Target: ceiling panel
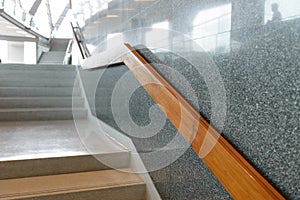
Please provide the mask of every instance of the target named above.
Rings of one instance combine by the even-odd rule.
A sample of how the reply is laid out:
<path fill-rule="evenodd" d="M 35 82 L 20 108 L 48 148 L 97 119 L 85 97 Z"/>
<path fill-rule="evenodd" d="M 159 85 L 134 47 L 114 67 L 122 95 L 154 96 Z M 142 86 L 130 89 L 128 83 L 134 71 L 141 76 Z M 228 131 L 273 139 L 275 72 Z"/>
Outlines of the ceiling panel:
<path fill-rule="evenodd" d="M 34 38 L 36 37 L 23 30 L 19 28 L 13 24 L 9 22 L 5 19 L 1 17 L 0 18 L 0 36 L 5 37 L 5 36 L 16 37 Z"/>

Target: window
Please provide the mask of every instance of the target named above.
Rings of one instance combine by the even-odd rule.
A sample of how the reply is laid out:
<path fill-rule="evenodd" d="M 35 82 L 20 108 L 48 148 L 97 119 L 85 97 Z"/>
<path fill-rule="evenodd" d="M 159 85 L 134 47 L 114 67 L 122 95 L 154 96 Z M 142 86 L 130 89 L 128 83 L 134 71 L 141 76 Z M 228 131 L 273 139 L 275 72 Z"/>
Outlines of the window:
<path fill-rule="evenodd" d="M 222 53 L 230 51 L 230 42 L 231 20 L 231 4 L 227 4 L 206 10 L 200 11 L 194 20 L 193 24 L 193 28 L 192 37 L 194 41 L 198 42 L 205 51 Z"/>
<path fill-rule="evenodd" d="M 298 18 L 300 17 L 300 1 L 298 0 L 287 0 L 289 1 L 283 0 L 266 0 L 265 3 L 265 23 L 272 19 L 273 15 L 272 6 L 272 4 L 277 3 L 278 5 L 278 10 L 281 14 L 282 18 L 282 20 L 286 20 Z"/>
<path fill-rule="evenodd" d="M 169 21 L 163 21 L 165 22 L 156 23 L 152 25 L 152 28 L 163 29 L 164 29 L 168 30 L 169 28 Z"/>
<path fill-rule="evenodd" d="M 148 32 L 146 32 L 146 45 L 150 47 L 167 47 L 169 44 L 169 22 L 168 20 L 152 24 L 151 29 L 152 27 L 152 30 Z"/>

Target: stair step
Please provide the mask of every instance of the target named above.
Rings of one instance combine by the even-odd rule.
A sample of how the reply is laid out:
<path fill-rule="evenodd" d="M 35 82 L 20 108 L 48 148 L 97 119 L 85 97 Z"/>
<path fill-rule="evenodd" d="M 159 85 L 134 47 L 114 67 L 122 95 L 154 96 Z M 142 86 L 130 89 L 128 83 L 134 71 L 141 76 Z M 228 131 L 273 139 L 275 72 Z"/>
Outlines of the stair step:
<path fill-rule="evenodd" d="M 51 50 L 49 51 L 61 51 L 66 52 L 66 50 L 68 46 L 70 39 L 62 39 L 54 38 L 52 41 Z"/>
<path fill-rule="evenodd" d="M 4 97 L 0 98 L 0 109 L 3 108 L 47 108 L 56 107 L 71 108 L 72 106 L 77 107 L 83 107 L 84 105 L 84 100 L 83 98 L 79 98 L 65 97 L 9 97 L 3 98 Z"/>
<path fill-rule="evenodd" d="M 0 160 L 0 180 L 7 179 L 21 178 L 39 176 L 55 175 L 69 173 L 87 172 L 90 171 L 114 169 L 128 168 L 130 160 L 130 153 L 125 151 L 120 151 L 118 152 L 104 153 L 92 155 L 87 154 L 69 155 L 64 155 L 61 151 L 59 157 L 33 158 L 28 159 L 10 160 Z"/>
<path fill-rule="evenodd" d="M 63 59 L 65 55 L 59 54 L 46 54 L 42 56 L 41 60 L 45 60 L 49 59 L 47 60 L 53 59 L 54 61 L 58 61 L 58 59 Z"/>
<path fill-rule="evenodd" d="M 43 55 L 46 54 L 65 54 L 65 51 L 47 51 L 49 52 L 44 52 Z"/>
<path fill-rule="evenodd" d="M 76 76 L 76 71 L 62 71 L 44 70 L 20 70 L 9 69 L 5 70 L 0 70 L 0 79 L 10 77 L 20 77 L 21 79 L 26 78 L 33 78 L 42 79 L 51 77 L 52 78 L 74 79 Z"/>
<path fill-rule="evenodd" d="M 39 64 L 45 64 L 43 65 L 49 64 L 47 65 L 59 64 L 63 64 L 64 59 L 65 55 L 65 51 L 51 51 L 47 52 L 44 52 L 41 57 L 39 61 Z"/>
<path fill-rule="evenodd" d="M 16 78 L 1 78 L 0 81 L 0 87 L 44 87 L 70 87 L 74 85 L 75 80 L 73 79 L 64 79 L 60 78 L 54 79 L 56 78 L 38 79 L 22 77 L 18 77 L 18 79 Z"/>
<path fill-rule="evenodd" d="M 52 65 L 63 64 L 63 59 L 62 59 L 58 61 L 53 61 L 52 59 L 50 60 L 40 61 L 39 64 L 48 65 Z"/>
<path fill-rule="evenodd" d="M 51 60 L 52 59 L 54 61 L 58 61 L 59 59 L 63 59 L 65 55 L 57 54 L 46 54 L 42 56 L 40 61 L 47 60 Z"/>
<path fill-rule="evenodd" d="M 96 132 L 89 120 L 76 120 L 76 125 L 73 120 L 62 120 L 60 121 L 18 121 L 0 122 L 0 179 L 5 179 L 38 176 L 80 172 L 97 170 L 125 168 L 129 167 L 130 159 L 130 151 L 117 143 L 101 131 Z M 78 131 L 79 126 L 82 130 Z"/>
<path fill-rule="evenodd" d="M 146 187 L 144 182 L 135 174 L 122 172 L 115 170 L 103 170 L 101 171 L 86 172 L 69 174 L 45 176 L 26 178 L 19 179 L 1 180 L 0 185 L 1 190 L 0 199 L 4 200 L 13 199 L 24 199 L 29 198 L 42 199 L 81 199 L 94 200 L 98 199 L 121 200 L 141 200 L 145 199 L 146 193 Z"/>
<path fill-rule="evenodd" d="M 55 62 L 62 61 L 64 58 L 64 56 L 58 55 L 46 55 L 48 56 L 43 56 L 40 61 L 40 62 L 45 61 L 51 61 Z"/>
<path fill-rule="evenodd" d="M 76 69 L 77 68 L 73 65 L 62 65 L 60 64 L 48 66 L 46 65 L 41 65 L 39 64 L 35 65 L 17 64 L 0 64 L 0 71 L 3 70 L 52 70 L 61 72 L 64 71 L 75 71 Z"/>
<path fill-rule="evenodd" d="M 72 96 L 73 92 L 73 87 L 0 87 L 0 96 L 3 97 L 49 97 L 47 96 L 54 97 L 63 97 Z M 75 90 L 73 95 L 81 95 L 81 94 L 80 90 Z"/>
<path fill-rule="evenodd" d="M 41 59 L 48 58 L 48 59 L 51 58 L 55 58 L 53 59 L 60 58 L 64 58 L 65 57 L 65 53 L 64 52 L 60 53 L 62 52 L 46 52 L 48 53 L 44 53 L 41 58 Z"/>
<path fill-rule="evenodd" d="M 24 109 L 0 109 L 0 121 L 16 121 L 47 120 L 69 120 L 73 119 L 73 113 L 74 111 L 74 115 L 80 119 L 85 119 L 87 116 L 87 110 L 85 109 L 77 108 L 72 110 L 72 108 L 26 108 L 28 109 L 22 108 Z"/>

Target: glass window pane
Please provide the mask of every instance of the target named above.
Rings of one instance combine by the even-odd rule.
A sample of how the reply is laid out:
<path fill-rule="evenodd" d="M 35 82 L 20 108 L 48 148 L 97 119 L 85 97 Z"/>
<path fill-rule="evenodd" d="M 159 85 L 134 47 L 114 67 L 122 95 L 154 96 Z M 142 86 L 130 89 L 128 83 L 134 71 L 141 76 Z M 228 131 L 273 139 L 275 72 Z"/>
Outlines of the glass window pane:
<path fill-rule="evenodd" d="M 300 17 L 300 1 L 298 0 L 289 0 L 288 2 L 285 0 L 266 0 L 265 3 L 265 22 L 267 22 L 270 20 L 272 20 L 273 14 L 274 14 L 272 10 L 272 4 L 276 3 L 278 6 L 278 10 L 281 14 L 282 18 L 282 20 L 286 20 L 298 18 Z"/>
<path fill-rule="evenodd" d="M 232 5 L 230 3 L 206 10 L 200 11 L 196 17 L 193 24 L 194 25 L 192 34 L 192 38 L 198 42 L 202 46 L 204 50 L 209 51 L 216 51 L 216 48 L 223 49 L 225 49 L 221 51 L 229 51 L 231 24 L 231 9 Z"/>
<path fill-rule="evenodd" d="M 211 36 L 195 40 L 200 46 L 203 50 L 208 52 L 211 51 L 215 50 L 216 48 L 216 35 L 212 35 L 214 36 Z"/>

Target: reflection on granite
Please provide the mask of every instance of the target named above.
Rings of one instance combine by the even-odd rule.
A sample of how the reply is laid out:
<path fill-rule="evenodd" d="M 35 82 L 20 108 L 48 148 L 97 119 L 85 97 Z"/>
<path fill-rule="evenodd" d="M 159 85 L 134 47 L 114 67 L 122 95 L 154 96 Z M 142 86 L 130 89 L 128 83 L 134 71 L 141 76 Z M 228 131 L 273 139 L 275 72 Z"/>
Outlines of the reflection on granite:
<path fill-rule="evenodd" d="M 231 62 L 230 66 L 231 76 L 224 75 L 224 80 L 228 80 L 226 87 L 228 97 L 228 103 L 227 124 L 224 131 L 224 136 L 241 151 L 252 164 L 272 183 L 288 198 L 293 199 L 300 198 L 299 187 L 299 168 L 300 164 L 299 159 L 299 119 L 300 115 L 299 102 L 300 91 L 299 82 L 300 73 L 299 69 L 300 61 L 299 30 L 300 32 L 299 20 L 293 20 L 295 21 L 281 22 L 274 24 L 270 24 L 255 32 L 255 37 L 250 35 L 247 44 L 238 52 L 227 55 Z M 216 60 L 222 72 L 222 58 L 216 57 Z"/>
<path fill-rule="evenodd" d="M 285 32 L 272 32 L 273 39 L 270 39 L 270 33 L 264 41 L 260 36 L 258 40 L 254 38 L 238 51 L 213 57 L 219 68 L 226 90 L 228 111 L 225 126 L 222 132 L 223 136 L 251 163 L 261 172 L 263 176 L 289 199 L 296 199 L 299 195 L 299 176 L 298 172 L 299 160 L 299 147 L 298 143 L 299 129 L 299 98 L 300 94 L 299 81 L 300 74 L 299 69 L 300 60 L 299 35 L 289 27 Z M 186 78 L 196 93 L 198 102 L 194 107 L 199 107 L 199 111 L 209 122 L 210 118 L 210 106 L 211 102 L 208 90 L 204 81 L 195 69 L 186 61 L 171 53 L 160 53 L 156 55 L 169 66 L 176 70 Z M 167 180 L 160 182 L 160 173 L 173 174 L 174 169 L 179 170 L 183 167 L 176 168 L 172 165 L 156 172 L 150 173 L 162 196 L 166 199 L 176 199 L 174 190 L 179 191 L 178 199 L 183 199 L 180 195 L 190 190 L 194 190 L 201 181 L 183 182 L 175 182 Z M 130 102 L 130 113 L 135 122 L 140 125 L 145 125 L 149 123 L 148 112 L 154 102 L 141 87 L 133 95 Z M 176 130 L 168 120 L 163 130 L 155 136 L 149 139 L 142 139 L 132 138 L 139 151 L 143 152 L 162 147 L 173 138 Z M 156 64 L 161 62 L 158 58 L 144 51 L 146 57 L 160 73 L 174 85 L 188 100 L 190 95 L 180 82 L 174 80 L 162 65 Z M 118 128 L 113 119 L 109 107 L 105 112 L 98 110 L 98 116 Z M 112 81 L 111 76 L 104 76 L 103 83 L 107 85 L 107 81 Z M 186 180 L 195 176 L 186 171 L 185 176 Z M 100 97 L 104 86 L 100 86 L 97 92 Z M 123 69 L 116 78 L 117 79 L 128 70 Z M 222 193 L 217 198 L 227 197 L 227 193 Z M 105 73 L 117 73 L 112 71 L 117 69 L 112 68 Z M 214 178 L 210 180 L 218 187 L 218 183 Z M 107 100 L 106 108 L 110 106 L 111 101 Z M 200 163 L 199 168 L 204 167 L 203 163 L 197 158 Z M 199 191 L 199 197 L 204 198 L 203 193 Z M 177 162 L 185 163 L 181 157 Z M 219 186 L 217 191 L 224 191 Z M 192 171 L 196 170 L 194 166 Z"/>
<path fill-rule="evenodd" d="M 151 176 L 159 192 L 163 199 L 177 200 L 204 199 L 232 199 L 217 180 L 193 151 L 190 147 L 184 154 L 182 150 L 171 149 L 166 151 L 162 150 L 159 157 L 148 158 L 143 156 L 143 153 L 147 152 L 156 151 L 161 148 L 166 146 L 171 140 L 173 140 L 177 132 L 176 129 L 169 120 L 167 120 L 162 130 L 154 136 L 149 138 L 137 138 L 130 135 L 131 134 L 123 133 L 131 138 L 134 143 L 144 162 L 146 167 L 150 169 L 159 162 L 164 162 L 170 155 L 178 153 L 178 152 L 183 154 L 179 159 L 169 166 L 150 173 Z M 122 132 L 120 128 L 114 120 L 111 105 L 112 94 L 116 83 L 128 70 L 125 66 L 106 68 L 99 82 L 95 97 L 95 104 L 97 117 Z M 155 103 L 142 87 L 141 87 L 132 94 L 129 103 L 129 109 L 131 117 L 137 125 L 144 126 L 150 123 L 149 112 L 150 109 Z M 186 146 L 186 142 L 181 138 L 178 142 L 178 146 L 182 147 Z M 132 76 L 132 81 L 136 81 L 133 75 Z M 123 113 L 116 113 L 121 115 Z"/>
<path fill-rule="evenodd" d="M 297 1 L 286 1 L 278 7 L 284 17 L 283 21 L 266 23 L 264 18 L 271 19 L 266 14 L 266 0 L 254 0 L 250 1 L 238 0 L 201 1 L 197 0 L 191 0 L 187 3 L 181 0 L 163 0 L 145 4 L 139 1 L 137 10 L 124 13 L 117 19 L 105 19 L 108 10 L 103 10 L 103 15 L 97 14 L 87 21 L 92 28 L 86 28 L 85 35 L 88 39 L 88 43 L 95 46 L 101 42 L 107 40 L 107 35 L 111 33 L 122 32 L 137 28 L 150 27 L 156 23 L 168 20 L 170 29 L 192 36 L 194 19 L 200 11 L 205 11 L 231 2 L 232 7 L 231 14 L 230 52 L 218 55 L 212 54 L 212 58 L 218 66 L 225 86 L 227 99 L 227 115 L 225 125 L 222 134 L 254 167 L 288 199 L 300 199 L 300 183 L 299 179 L 300 157 L 299 141 L 300 85 L 300 22 L 298 9 L 299 5 L 290 4 Z M 176 164 L 151 174 L 163 199 L 184 199 L 184 195 L 189 199 L 218 199 L 227 198 L 227 194 L 211 196 L 201 195 L 200 187 L 202 182 L 197 180 L 197 175 L 192 182 L 193 172 L 201 169 L 201 161 L 187 152 Z M 181 94 L 210 122 L 212 103 L 219 103 L 212 100 L 203 77 L 185 60 L 171 53 L 162 52 L 155 55 L 167 65 L 176 70 L 186 78 L 196 94 L 198 103 L 193 102 L 189 97 L 192 91 L 172 76 L 157 58 L 147 53 L 146 57 L 153 63 L 155 68 L 178 89 Z M 130 101 L 130 113 L 135 122 L 140 125 L 147 125 L 150 121 L 148 115 L 149 109 L 154 103 L 143 89 L 138 89 Z M 112 90 L 99 84 L 96 103 L 98 117 L 117 127 L 112 118 L 109 95 L 111 95 Z M 146 141 L 134 138 L 136 144 L 139 150 L 147 151 L 153 147 L 157 148 L 168 142 L 174 135 L 174 128 L 168 120 L 163 131 L 157 136 Z M 192 156 L 196 164 L 187 171 L 180 173 L 189 156 Z M 184 174 L 188 181 L 177 182 L 170 179 L 178 172 L 178 178 Z M 126 70 L 125 66 L 118 72 L 117 67 L 106 73 L 122 75 Z M 134 38 L 147 47 L 147 34 L 141 34 L 141 38 Z M 112 1 L 114 5 L 125 6 L 135 6 L 131 3 L 122 5 L 124 1 Z M 178 41 L 183 43 L 179 47 L 183 51 L 193 51 L 186 46 L 184 41 Z M 134 45 L 129 36 L 124 33 L 124 42 L 128 42 Z M 94 20 L 98 20 L 101 16 L 102 23 L 95 27 Z M 169 43 L 173 42 L 181 39 L 169 37 Z M 103 82 L 114 80 L 108 76 Z M 188 192 L 193 192 L 196 196 L 189 196 Z M 289 9 L 293 10 L 294 14 L 289 13 Z M 166 177 L 164 182 L 159 177 Z M 216 184 L 220 191 L 224 190 Z M 198 58 L 197 53 L 191 52 Z M 176 48 L 173 46 L 166 49 Z"/>
<path fill-rule="evenodd" d="M 212 57 L 218 66 L 226 88 L 227 102 L 227 114 L 226 123 L 222 134 L 235 148 L 245 156 L 247 160 L 255 166 L 267 180 L 282 192 L 288 199 L 296 199 L 300 197 L 299 190 L 299 136 L 300 113 L 299 104 L 300 90 L 299 83 L 300 72 L 299 68 L 300 62 L 300 41 L 299 34 L 300 28 L 291 27 L 289 26 L 273 28 L 271 24 L 262 31 L 268 30 L 272 33 L 265 33 L 267 37 L 263 36 L 251 38 L 251 42 L 246 45 L 239 51 Z M 177 70 L 187 78 L 199 97 L 199 111 L 209 122 L 210 118 L 209 99 L 205 102 L 201 101 L 200 97 L 209 98 L 207 90 L 201 83 L 201 77 L 196 73 L 190 73 L 191 67 L 186 60 L 177 57 L 171 53 L 158 53 L 157 56 L 161 58 L 167 65 Z M 189 93 L 179 86 L 177 82 L 169 76 L 168 72 L 159 66 L 160 61 L 148 51 L 144 49 L 139 49 L 145 56 L 162 75 L 188 99 Z"/>

